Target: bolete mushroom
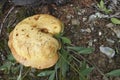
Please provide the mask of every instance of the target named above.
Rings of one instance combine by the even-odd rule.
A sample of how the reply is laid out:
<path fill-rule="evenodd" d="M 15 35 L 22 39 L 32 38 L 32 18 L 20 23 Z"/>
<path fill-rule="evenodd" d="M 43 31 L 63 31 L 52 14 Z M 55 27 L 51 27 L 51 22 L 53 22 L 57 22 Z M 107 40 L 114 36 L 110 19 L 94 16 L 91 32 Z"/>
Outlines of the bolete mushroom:
<path fill-rule="evenodd" d="M 58 19 L 50 15 L 46 14 L 39 14 L 27 18 L 23 20 L 17 24 L 12 32 L 10 33 L 9 38 L 8 45 L 14 57 L 17 61 L 25 66 L 28 66 L 33 68 L 42 69 L 48 68 L 53 66 L 57 61 L 59 57 L 58 52 L 59 47 L 60 49 L 60 45 L 58 41 L 53 36 L 60 33 L 62 29 L 62 22 Z"/>

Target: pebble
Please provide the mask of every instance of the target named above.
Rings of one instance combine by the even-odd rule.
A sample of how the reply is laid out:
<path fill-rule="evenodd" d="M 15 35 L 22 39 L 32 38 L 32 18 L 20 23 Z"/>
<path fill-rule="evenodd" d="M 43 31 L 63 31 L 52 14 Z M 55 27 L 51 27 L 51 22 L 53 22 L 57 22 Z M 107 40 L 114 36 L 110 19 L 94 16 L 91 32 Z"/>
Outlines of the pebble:
<path fill-rule="evenodd" d="M 88 19 L 84 17 L 83 19 L 83 23 L 84 22 Z"/>
<path fill-rule="evenodd" d="M 73 7 L 73 4 L 70 4 L 71 7 Z"/>
<path fill-rule="evenodd" d="M 111 39 L 107 39 L 109 38 L 105 39 L 108 41 L 106 42 L 109 42 L 113 44 L 115 43 L 115 41 Z"/>
<path fill-rule="evenodd" d="M 93 40 L 89 40 L 88 43 L 89 46 L 93 46 Z"/>
<path fill-rule="evenodd" d="M 87 11 L 84 9 L 82 9 L 81 12 L 83 14 Z"/>
<path fill-rule="evenodd" d="M 89 27 L 88 29 L 87 27 L 86 32 L 91 33 L 91 29 Z"/>
<path fill-rule="evenodd" d="M 72 25 L 79 25 L 80 23 L 81 22 L 77 19 L 72 19 L 71 21 Z"/>
<path fill-rule="evenodd" d="M 98 34 L 99 34 L 100 37 L 102 34 L 102 32 L 100 30 Z"/>
<path fill-rule="evenodd" d="M 68 14 L 66 17 L 67 19 L 71 19 L 73 16 L 74 15 Z"/>
<path fill-rule="evenodd" d="M 100 46 L 99 48 L 102 53 L 103 53 L 110 58 L 114 57 L 115 53 L 115 50 L 109 47 Z"/>
<path fill-rule="evenodd" d="M 80 12 L 77 13 L 79 16 L 83 14 Z"/>
<path fill-rule="evenodd" d="M 91 33 L 91 29 L 89 28 L 85 29 L 81 29 L 81 32 L 86 32 Z"/>
<path fill-rule="evenodd" d="M 96 19 L 96 15 L 90 15 L 88 21 L 89 22 L 94 21 Z"/>
<path fill-rule="evenodd" d="M 97 42 L 97 39 L 92 40 L 95 42 Z"/>
<path fill-rule="evenodd" d="M 90 22 L 96 20 L 98 18 L 108 18 L 110 16 L 106 15 L 105 15 L 101 13 L 98 12 L 89 16 L 89 20 L 88 21 Z"/>
<path fill-rule="evenodd" d="M 80 9 L 80 10 L 78 10 L 78 12 L 77 13 L 78 15 L 83 15 L 87 11 L 85 9 Z M 78 8 L 79 9 L 79 8 Z"/>

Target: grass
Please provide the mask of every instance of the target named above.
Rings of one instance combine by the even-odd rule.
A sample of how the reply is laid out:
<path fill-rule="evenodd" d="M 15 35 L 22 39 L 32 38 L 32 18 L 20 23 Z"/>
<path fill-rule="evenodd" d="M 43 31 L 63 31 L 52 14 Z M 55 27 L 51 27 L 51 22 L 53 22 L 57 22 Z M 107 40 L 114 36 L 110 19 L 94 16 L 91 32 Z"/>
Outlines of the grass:
<path fill-rule="evenodd" d="M 105 4 L 103 0 L 101 0 L 99 4 L 97 4 L 98 8 L 103 12 L 106 14 L 108 14 L 112 13 L 112 10 L 108 9 Z M 113 24 L 120 24 L 120 19 L 119 19 L 115 17 L 111 17 L 110 20 Z"/>
<path fill-rule="evenodd" d="M 102 11 L 107 14 L 111 13 L 111 10 L 107 8 L 106 8 L 105 4 L 103 0 L 101 0 L 99 4 L 97 4 L 97 5 L 101 11 Z"/>

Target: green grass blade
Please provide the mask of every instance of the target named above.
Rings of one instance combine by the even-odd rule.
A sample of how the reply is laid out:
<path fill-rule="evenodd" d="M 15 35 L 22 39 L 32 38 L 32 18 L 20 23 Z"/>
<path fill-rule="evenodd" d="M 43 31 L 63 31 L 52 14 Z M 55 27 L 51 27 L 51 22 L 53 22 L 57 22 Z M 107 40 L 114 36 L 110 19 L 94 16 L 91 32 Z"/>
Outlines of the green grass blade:
<path fill-rule="evenodd" d="M 89 54 L 93 52 L 94 50 L 94 48 L 90 48 L 78 47 L 68 47 L 68 49 L 71 49 L 76 51 L 81 54 Z"/>
<path fill-rule="evenodd" d="M 89 75 L 90 73 L 94 68 L 92 66 L 91 68 L 87 68 L 82 71 L 81 73 L 85 76 Z"/>
<path fill-rule="evenodd" d="M 101 0 L 100 3 L 100 8 L 103 9 L 105 7 L 104 4 L 103 0 Z"/>
<path fill-rule="evenodd" d="M 116 69 L 118 70 L 114 70 L 106 74 L 108 76 L 120 76 L 120 69 Z"/>
<path fill-rule="evenodd" d="M 7 59 L 10 61 L 15 61 L 15 59 L 12 54 L 11 54 L 7 56 Z"/>
<path fill-rule="evenodd" d="M 20 72 L 18 78 L 17 76 L 17 80 L 22 80 L 22 76 L 23 66 L 21 64 L 20 68 Z"/>
<path fill-rule="evenodd" d="M 1 67 L 0 65 L 0 70 L 8 70 L 9 71 L 12 64 L 11 62 L 8 62 L 4 63 Z"/>
<path fill-rule="evenodd" d="M 115 24 L 120 24 L 120 19 L 115 18 L 111 18 L 111 22 Z"/>
<path fill-rule="evenodd" d="M 61 37 L 63 43 L 66 44 L 71 44 L 71 40 L 66 37 Z"/>
<path fill-rule="evenodd" d="M 54 80 L 55 76 L 55 71 L 53 71 L 48 80 Z"/>

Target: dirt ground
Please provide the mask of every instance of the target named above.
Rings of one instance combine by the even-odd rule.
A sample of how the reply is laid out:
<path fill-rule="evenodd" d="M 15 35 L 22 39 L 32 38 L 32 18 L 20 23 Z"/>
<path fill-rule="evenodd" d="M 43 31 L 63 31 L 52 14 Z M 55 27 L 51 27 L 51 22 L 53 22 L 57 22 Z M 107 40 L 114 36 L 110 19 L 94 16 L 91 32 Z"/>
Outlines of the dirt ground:
<path fill-rule="evenodd" d="M 120 39 L 119 39 L 111 26 L 118 30 L 120 30 L 120 26 L 119 25 L 115 25 L 111 23 L 110 18 L 97 18 L 93 20 L 90 20 L 90 16 L 98 12 L 105 14 L 96 8 L 97 4 L 100 0 L 70 0 L 70 2 L 61 5 L 51 4 L 45 4 L 37 6 L 15 6 L 10 2 L 7 2 L 5 6 L 4 4 L 4 9 L 2 9 L 2 13 L 0 17 L 0 23 L 3 24 L 3 27 L 2 32 L 0 38 L 1 43 L 3 40 L 4 39 L 8 39 L 8 34 L 4 32 L 7 30 L 9 33 L 19 21 L 26 17 L 25 15 L 31 16 L 30 15 L 45 13 L 50 14 L 58 18 L 64 23 L 65 27 L 65 36 L 66 36 L 72 40 L 72 44 L 76 45 L 77 46 L 83 46 L 87 47 L 90 46 L 95 48 L 95 51 L 91 54 L 83 57 L 90 62 L 89 63 L 90 66 L 95 65 L 98 69 L 94 69 L 91 73 L 89 77 L 89 80 L 105 80 L 102 74 L 103 73 L 104 74 L 112 70 L 120 68 L 120 45 Z M 106 55 L 101 52 L 99 48 L 101 45 L 108 47 L 109 47 L 115 50 L 115 54 L 114 57 L 110 58 Z M 0 64 L 1 66 L 6 58 L 7 52 L 6 50 L 8 49 L 3 49 L 5 50 L 1 50 L 0 55 Z M 4 25 L 3 22 L 7 14 L 13 6 L 14 6 L 14 8 L 9 14 L 9 15 L 4 23 Z M 120 77 L 110 77 L 109 80 L 120 80 Z M 11 27 L 12 24 L 14 26 L 12 26 L 11 30 L 8 30 L 8 27 Z M 98 70 L 102 71 L 102 73 L 101 74 Z M 1 72 L 0 72 L 1 75 L 3 73 Z"/>

